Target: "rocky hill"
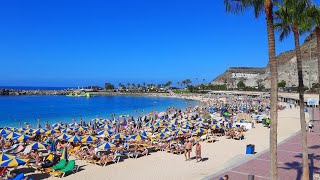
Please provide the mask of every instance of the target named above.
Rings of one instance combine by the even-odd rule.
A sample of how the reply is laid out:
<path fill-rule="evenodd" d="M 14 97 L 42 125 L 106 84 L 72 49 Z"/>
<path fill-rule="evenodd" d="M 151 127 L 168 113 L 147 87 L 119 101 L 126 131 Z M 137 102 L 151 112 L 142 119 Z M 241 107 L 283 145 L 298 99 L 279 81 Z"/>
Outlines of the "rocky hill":
<path fill-rule="evenodd" d="M 257 86 L 257 81 L 262 81 L 266 88 L 270 88 L 270 77 L 269 79 L 270 72 L 269 65 L 265 68 L 236 67 L 229 68 L 228 70 L 213 80 L 212 84 L 226 84 L 227 80 L 230 87 L 235 87 L 237 82 L 241 80 L 244 81 L 247 86 Z M 314 31 L 304 41 L 301 47 L 304 78 L 304 85 L 308 87 L 317 82 L 317 77 L 318 73 L 317 68 L 316 45 L 316 36 Z M 298 84 L 297 72 L 295 51 L 291 50 L 280 54 L 277 56 L 278 68 L 278 77 L 279 81 L 283 80 L 286 81 L 287 87 L 297 86 Z M 232 77 L 232 73 L 236 73 L 257 74 L 249 78 L 237 77 Z"/>

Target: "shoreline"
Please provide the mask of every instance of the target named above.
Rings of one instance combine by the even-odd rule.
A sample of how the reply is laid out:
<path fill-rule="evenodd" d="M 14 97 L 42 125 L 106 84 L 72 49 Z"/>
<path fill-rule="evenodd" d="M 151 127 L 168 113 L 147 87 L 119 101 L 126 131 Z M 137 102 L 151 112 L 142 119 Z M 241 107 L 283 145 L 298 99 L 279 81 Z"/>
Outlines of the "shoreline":
<path fill-rule="evenodd" d="M 81 113 L 81 115 L 75 112 L 74 114 L 55 113 L 56 114 L 62 114 L 61 116 L 53 115 L 54 116 L 45 115 L 41 117 L 35 116 L 32 118 L 28 116 L 23 118 L 22 117 L 13 119 L 9 117 L 5 119 L 2 123 L 1 127 L 20 127 L 25 121 L 33 127 L 37 127 L 38 121 L 35 120 L 39 118 L 43 128 L 47 120 L 50 120 L 47 122 L 52 123 L 60 122 L 67 123 L 72 123 L 74 118 L 75 121 L 80 121 L 82 118 L 86 123 L 98 117 L 104 119 L 111 119 L 110 114 L 116 114 L 117 116 L 122 115 L 128 115 L 132 116 L 136 119 L 141 116 L 149 114 L 152 111 L 157 111 L 159 112 L 165 110 L 159 103 L 150 109 L 149 107 L 141 108 L 143 107 L 127 107 L 126 109 L 111 111 L 109 112 L 108 108 L 105 108 L 103 112 L 100 110 L 94 110 L 95 107 L 93 107 L 93 113 Z M 191 105 L 194 106 L 199 105 L 200 103 L 199 99 L 174 96 L 163 95 L 161 96 L 157 94 L 150 94 L 146 95 L 144 94 L 136 95 L 132 95 L 124 94 L 118 96 L 131 98 L 135 97 L 139 98 L 166 98 L 169 100 L 158 100 L 154 99 L 155 101 L 159 102 L 171 102 L 168 106 L 164 107 L 172 106 L 177 107 L 183 109 Z M 58 98 L 70 99 L 72 102 L 74 98 L 76 102 L 76 99 L 86 99 L 86 97 L 65 97 L 60 95 L 51 95 L 46 97 Z M 29 98 L 38 97 L 44 97 L 46 96 L 33 96 L 20 96 L 23 97 L 31 97 Z M 148 100 L 153 102 L 153 99 Z M 171 101 L 170 99 L 177 99 Z M 7 95 L 2 97 L 8 97 Z M 16 97 L 15 95 L 10 97 Z M 111 97 L 117 97 L 116 95 Z M 101 96 L 95 96 L 98 97 L 103 97 Z M 21 125 L 18 123 L 21 122 Z M 1 101 L 1 95 L 0 98 Z"/>

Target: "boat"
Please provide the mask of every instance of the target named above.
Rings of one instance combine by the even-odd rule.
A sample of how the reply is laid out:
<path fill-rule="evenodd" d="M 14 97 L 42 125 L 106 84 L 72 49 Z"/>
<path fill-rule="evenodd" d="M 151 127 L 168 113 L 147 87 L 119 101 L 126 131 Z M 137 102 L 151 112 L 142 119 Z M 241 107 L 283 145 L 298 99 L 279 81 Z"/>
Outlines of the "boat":
<path fill-rule="evenodd" d="M 71 93 L 65 96 L 70 97 L 85 97 L 89 98 L 92 96 L 88 93 L 82 94 L 73 93 Z"/>

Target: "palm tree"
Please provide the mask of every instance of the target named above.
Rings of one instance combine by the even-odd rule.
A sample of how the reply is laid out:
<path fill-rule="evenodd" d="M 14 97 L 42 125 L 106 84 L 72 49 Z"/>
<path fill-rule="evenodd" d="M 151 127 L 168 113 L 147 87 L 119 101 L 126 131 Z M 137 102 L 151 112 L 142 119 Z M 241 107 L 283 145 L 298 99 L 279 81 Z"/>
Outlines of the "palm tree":
<path fill-rule="evenodd" d="M 308 154 L 307 137 L 305 116 L 305 112 L 304 89 L 303 79 L 302 64 L 302 58 L 299 38 L 300 34 L 304 33 L 307 29 L 306 28 L 310 25 L 308 17 L 308 4 L 309 4 L 308 0 L 284 0 L 282 5 L 280 4 L 277 5 L 279 9 L 275 13 L 277 18 L 277 22 L 274 26 L 281 31 L 280 40 L 282 40 L 292 32 L 293 32 L 295 45 L 295 51 L 297 60 L 298 80 L 298 84 L 300 112 L 300 118 L 302 139 L 303 153 L 303 173 L 302 178 L 305 180 L 309 180 L 309 171 Z"/>
<path fill-rule="evenodd" d="M 270 134 L 271 168 L 271 180 L 277 180 L 278 175 L 277 162 L 277 134 L 278 118 L 277 105 L 278 99 L 277 74 L 277 64 L 275 50 L 274 22 L 273 11 L 273 4 L 275 0 L 224 0 L 226 7 L 226 12 L 232 12 L 237 13 L 245 11 L 243 10 L 253 9 L 255 17 L 259 17 L 262 11 L 264 11 L 266 18 L 267 31 L 268 41 L 268 51 L 270 71 L 271 77 L 270 75 L 271 81 L 271 108 L 270 112 L 272 121 L 271 120 Z"/>

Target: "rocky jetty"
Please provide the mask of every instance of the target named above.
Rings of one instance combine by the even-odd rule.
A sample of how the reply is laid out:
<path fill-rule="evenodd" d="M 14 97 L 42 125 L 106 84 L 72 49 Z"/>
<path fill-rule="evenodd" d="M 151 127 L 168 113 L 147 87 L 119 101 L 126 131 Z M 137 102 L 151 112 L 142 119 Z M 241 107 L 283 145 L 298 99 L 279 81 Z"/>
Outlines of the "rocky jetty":
<path fill-rule="evenodd" d="M 0 96 L 11 96 L 28 95 L 66 95 L 70 93 L 68 90 L 26 90 L 8 89 L 0 89 Z"/>

